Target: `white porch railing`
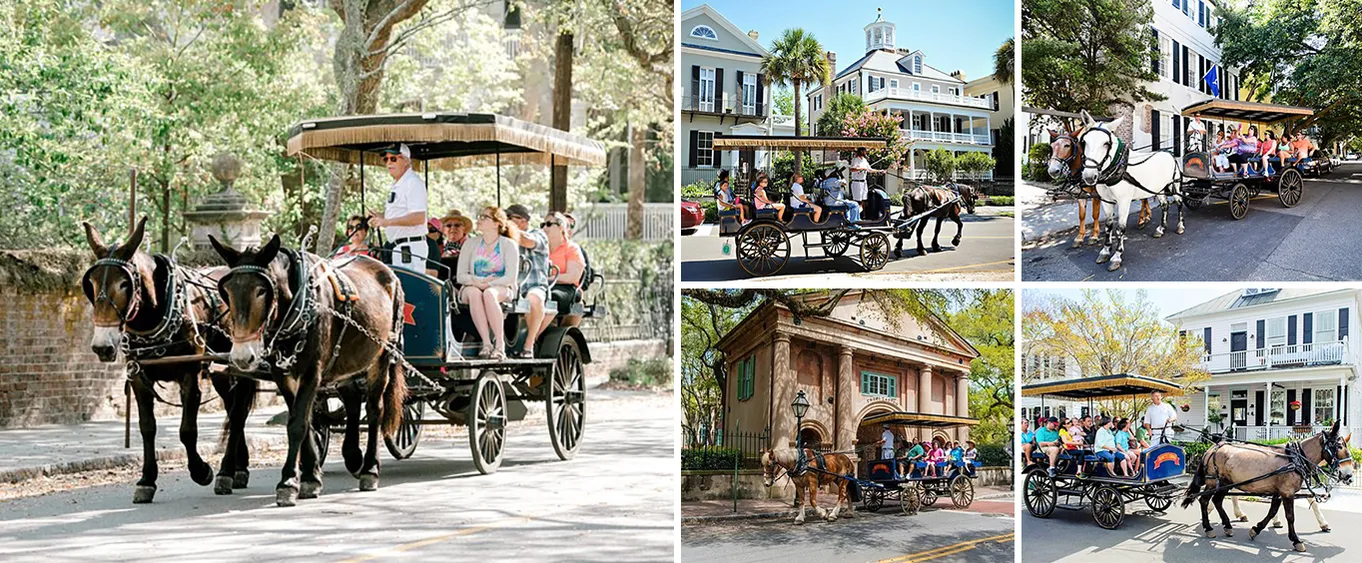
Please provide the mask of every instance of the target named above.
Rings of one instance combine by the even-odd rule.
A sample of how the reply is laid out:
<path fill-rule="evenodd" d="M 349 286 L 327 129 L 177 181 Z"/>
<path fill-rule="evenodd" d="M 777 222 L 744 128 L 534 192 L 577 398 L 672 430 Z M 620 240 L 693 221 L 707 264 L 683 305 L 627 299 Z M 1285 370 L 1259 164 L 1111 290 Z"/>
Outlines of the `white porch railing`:
<path fill-rule="evenodd" d="M 926 91 L 916 91 L 906 88 L 895 88 L 887 87 L 868 94 L 864 97 L 867 104 L 884 99 L 895 99 L 950 104 L 982 109 L 993 110 L 992 100 L 988 99 L 945 93 L 934 93 Z"/>
<path fill-rule="evenodd" d="M 1348 352 L 1346 338 L 1341 341 L 1272 346 L 1258 349 L 1203 355 L 1200 366 L 1212 374 L 1239 371 L 1281 369 L 1326 365 L 1352 364 Z"/>
<path fill-rule="evenodd" d="M 1246 440 L 1259 442 L 1284 439 L 1292 437 L 1306 438 L 1327 428 L 1321 425 L 1316 425 L 1304 426 L 1272 425 L 1274 426 L 1242 426 L 1233 428 L 1233 439 Z"/>
<path fill-rule="evenodd" d="M 628 203 L 598 203 L 580 207 L 574 213 L 578 220 L 578 225 L 573 238 L 605 240 L 626 238 L 628 219 Z M 643 240 L 671 240 L 678 215 L 678 205 L 670 203 L 644 203 Z"/>
<path fill-rule="evenodd" d="M 978 135 L 969 133 L 959 133 L 936 131 L 918 130 L 900 129 L 900 134 L 910 139 L 954 143 L 990 146 L 992 143 L 991 135 L 986 134 L 982 135 Z"/>

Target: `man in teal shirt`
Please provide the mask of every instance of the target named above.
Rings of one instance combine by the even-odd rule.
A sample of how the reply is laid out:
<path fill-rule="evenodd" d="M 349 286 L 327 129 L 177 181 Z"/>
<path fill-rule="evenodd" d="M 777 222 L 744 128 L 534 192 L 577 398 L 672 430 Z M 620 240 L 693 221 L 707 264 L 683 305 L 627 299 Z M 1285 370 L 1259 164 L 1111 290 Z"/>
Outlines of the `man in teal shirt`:
<path fill-rule="evenodd" d="M 1057 458 L 1061 450 L 1062 446 L 1061 440 L 1058 431 L 1058 419 L 1053 416 L 1047 419 L 1045 426 L 1037 429 L 1035 433 L 1035 437 L 1037 445 L 1044 454 L 1048 457 L 1049 463 L 1048 473 L 1050 477 L 1056 477 L 1056 468 Z"/>
<path fill-rule="evenodd" d="M 926 455 L 921 442 L 915 442 L 905 455 L 904 460 L 900 462 L 900 475 L 909 475 L 911 464 L 921 459 Z"/>
<path fill-rule="evenodd" d="M 1024 417 L 1021 422 L 1021 436 L 1020 440 L 1023 457 L 1022 463 L 1023 467 L 1027 466 L 1030 462 L 1030 458 L 1035 445 L 1035 433 L 1030 430 L 1030 421 Z"/>

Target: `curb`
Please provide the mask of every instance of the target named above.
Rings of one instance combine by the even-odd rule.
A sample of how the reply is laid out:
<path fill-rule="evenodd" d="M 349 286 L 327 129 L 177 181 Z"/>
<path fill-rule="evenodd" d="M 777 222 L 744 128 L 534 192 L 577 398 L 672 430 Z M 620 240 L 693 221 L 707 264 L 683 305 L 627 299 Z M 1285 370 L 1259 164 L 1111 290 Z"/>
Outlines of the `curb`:
<path fill-rule="evenodd" d="M 0 470 L 0 483 L 15 484 L 42 477 L 49 477 L 93 471 L 109 470 L 142 464 L 144 457 L 141 453 L 127 453 L 95 457 L 71 461 L 5 470 Z M 182 447 L 177 449 L 168 448 L 156 450 L 156 458 L 158 462 L 180 461 L 187 458 L 187 454 Z M 247 436 L 250 448 L 258 448 L 265 444 L 275 448 L 286 443 L 284 439 L 254 438 Z M 209 450 L 209 455 L 221 455 L 215 446 Z"/>
<path fill-rule="evenodd" d="M 682 523 L 695 523 L 721 521 L 732 521 L 754 519 L 763 519 L 792 517 L 797 515 L 797 511 L 792 509 L 778 512 L 752 513 L 731 514 L 723 515 L 701 516 L 682 517 Z"/>

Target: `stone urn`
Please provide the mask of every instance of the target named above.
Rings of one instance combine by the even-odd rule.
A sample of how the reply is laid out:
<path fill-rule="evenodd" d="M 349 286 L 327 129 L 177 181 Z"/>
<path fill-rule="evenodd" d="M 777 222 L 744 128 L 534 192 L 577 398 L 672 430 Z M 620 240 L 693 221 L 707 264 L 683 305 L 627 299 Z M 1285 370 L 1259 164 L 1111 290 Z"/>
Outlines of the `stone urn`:
<path fill-rule="evenodd" d="M 191 228 L 191 245 L 194 250 L 212 249 L 208 237 L 210 233 L 220 241 L 239 249 L 249 246 L 258 246 L 261 241 L 261 222 L 272 214 L 266 211 L 250 209 L 247 198 L 232 188 L 241 171 L 241 161 L 230 154 L 222 153 L 215 157 L 211 166 L 212 175 L 222 185 L 220 190 L 203 198 L 193 210 L 183 213 Z"/>

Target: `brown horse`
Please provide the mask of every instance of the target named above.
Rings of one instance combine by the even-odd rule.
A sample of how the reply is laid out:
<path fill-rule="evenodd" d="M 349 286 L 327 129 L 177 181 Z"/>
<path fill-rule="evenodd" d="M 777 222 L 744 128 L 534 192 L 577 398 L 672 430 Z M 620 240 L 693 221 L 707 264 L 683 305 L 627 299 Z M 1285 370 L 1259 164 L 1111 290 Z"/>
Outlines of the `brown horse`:
<path fill-rule="evenodd" d="M 1266 517 L 1250 529 L 1249 537 L 1253 539 L 1267 527 L 1279 508 L 1284 506 L 1288 528 L 1288 536 L 1295 551 L 1302 552 L 1306 550 L 1296 533 L 1294 525 L 1294 497 L 1306 482 L 1307 475 L 1319 469 L 1323 463 L 1343 483 L 1351 482 L 1353 466 L 1347 447 L 1350 436 L 1339 436 L 1339 425 L 1336 421 L 1331 428 L 1298 443 L 1279 449 L 1252 444 L 1225 442 L 1217 443 L 1205 453 L 1182 502 L 1184 509 L 1199 499 L 1202 515 L 1202 525 L 1207 537 L 1216 537 L 1208 517 L 1208 503 L 1214 502 L 1227 538 L 1233 535 L 1231 522 L 1222 504 L 1227 491 L 1198 495 L 1203 487 L 1212 490 L 1231 485 L 1243 492 L 1272 497 L 1273 501 Z"/>
<path fill-rule="evenodd" d="M 91 348 L 101 362 L 113 362 L 121 351 L 131 370 L 127 375 L 137 402 L 139 427 L 144 449 L 142 473 L 134 492 L 133 503 L 150 503 L 156 496 L 158 471 L 155 445 L 156 423 L 153 403 L 160 398 L 154 388 L 158 383 L 178 383 L 182 412 L 179 436 L 186 450 L 191 479 L 202 486 L 214 482 L 212 469 L 197 452 L 197 414 L 201 401 L 200 381 L 209 375 L 207 361 L 142 365 L 141 360 L 171 356 L 202 356 L 211 349 L 226 350 L 230 343 L 215 323 L 221 307 L 211 286 L 226 269 L 187 270 L 166 257 L 149 255 L 140 251 L 146 220 L 143 216 L 125 243 L 106 246 L 99 232 L 88 223 L 83 223 L 88 243 L 97 260 L 82 277 L 82 287 L 93 308 L 94 329 Z M 231 494 L 233 489 L 245 488 L 249 482 L 248 455 L 243 428 L 254 402 L 257 384 L 249 380 L 236 381 L 225 375 L 213 375 L 210 379 L 228 414 L 225 424 L 226 447 L 214 491 L 218 494 Z"/>
<path fill-rule="evenodd" d="M 1088 240 L 1088 244 L 1097 244 L 1100 240 L 1100 203 L 1095 187 L 1082 186 L 1078 179 L 1082 166 L 1082 148 L 1077 142 L 1078 135 L 1082 132 L 1081 128 L 1063 133 L 1052 127 L 1047 130 L 1051 136 L 1051 158 L 1048 165 L 1048 172 L 1052 178 L 1076 187 L 1091 196 L 1092 218 L 1092 237 Z M 1080 221 L 1078 233 L 1070 248 L 1078 248 L 1083 246 L 1086 226 L 1086 207 L 1080 198 L 1077 202 Z M 1141 201 L 1141 208 L 1137 218 L 1137 229 L 1143 229 L 1153 216 L 1147 199 Z"/>
<path fill-rule="evenodd" d="M 767 488 L 773 486 L 783 470 L 796 488 L 796 498 L 807 498 L 819 518 L 824 518 L 829 522 L 837 520 L 844 502 L 847 507 L 846 518 L 854 517 L 854 506 L 847 497 L 848 480 L 839 476 L 854 477 L 854 465 L 846 455 L 838 453 L 823 454 L 821 464 L 816 458 L 816 450 L 804 448 L 806 464 L 801 468 L 794 451 L 784 448 L 775 450 L 763 450 L 760 457 Z M 830 513 L 819 507 L 817 501 L 817 492 L 820 486 L 833 484 L 838 490 L 837 504 Z M 805 520 L 805 505 L 800 503 L 799 512 L 793 523 L 802 524 Z"/>
<path fill-rule="evenodd" d="M 950 219 L 957 225 L 957 232 L 950 243 L 957 248 L 961 241 L 963 226 L 961 216 L 962 212 L 974 213 L 977 198 L 977 194 L 972 186 L 957 183 L 958 199 L 953 205 L 947 205 L 919 221 L 916 226 L 917 250 L 919 256 L 926 254 L 922 239 L 929 219 L 936 218 L 936 224 L 931 250 L 936 253 L 941 251 L 938 241 L 943 220 Z M 902 215 L 903 219 L 927 212 L 957 198 L 957 193 L 942 187 L 925 187 L 920 185 L 904 194 L 904 203 Z M 907 235 L 899 236 L 895 251 L 897 257 L 902 257 L 903 236 L 911 236 L 911 229 Z"/>
<path fill-rule="evenodd" d="M 283 250 L 277 234 L 263 248 L 238 251 L 210 236 L 210 243 L 231 268 L 218 284 L 228 308 L 227 323 L 233 346 L 228 358 L 230 366 L 244 373 L 260 374 L 274 380 L 290 411 L 287 427 L 289 447 L 276 492 L 278 506 L 294 506 L 299 498 L 315 498 L 322 490 L 321 474 L 310 419 L 319 389 L 334 385 L 346 403 L 348 425 L 343 448 L 348 469 L 359 478 L 360 491 L 376 490 L 378 483 L 377 439 L 381 422 L 383 436 L 392 437 L 400 427 L 406 388 L 402 366 L 383 345 L 399 346 L 405 301 L 396 275 L 386 265 L 366 256 L 334 258 L 328 262 L 310 253 Z M 367 397 L 368 441 L 362 459 L 358 459 L 358 400 Z M 352 287 L 354 299 L 333 295 L 346 286 Z M 297 478 L 301 455 L 302 482 Z"/>

